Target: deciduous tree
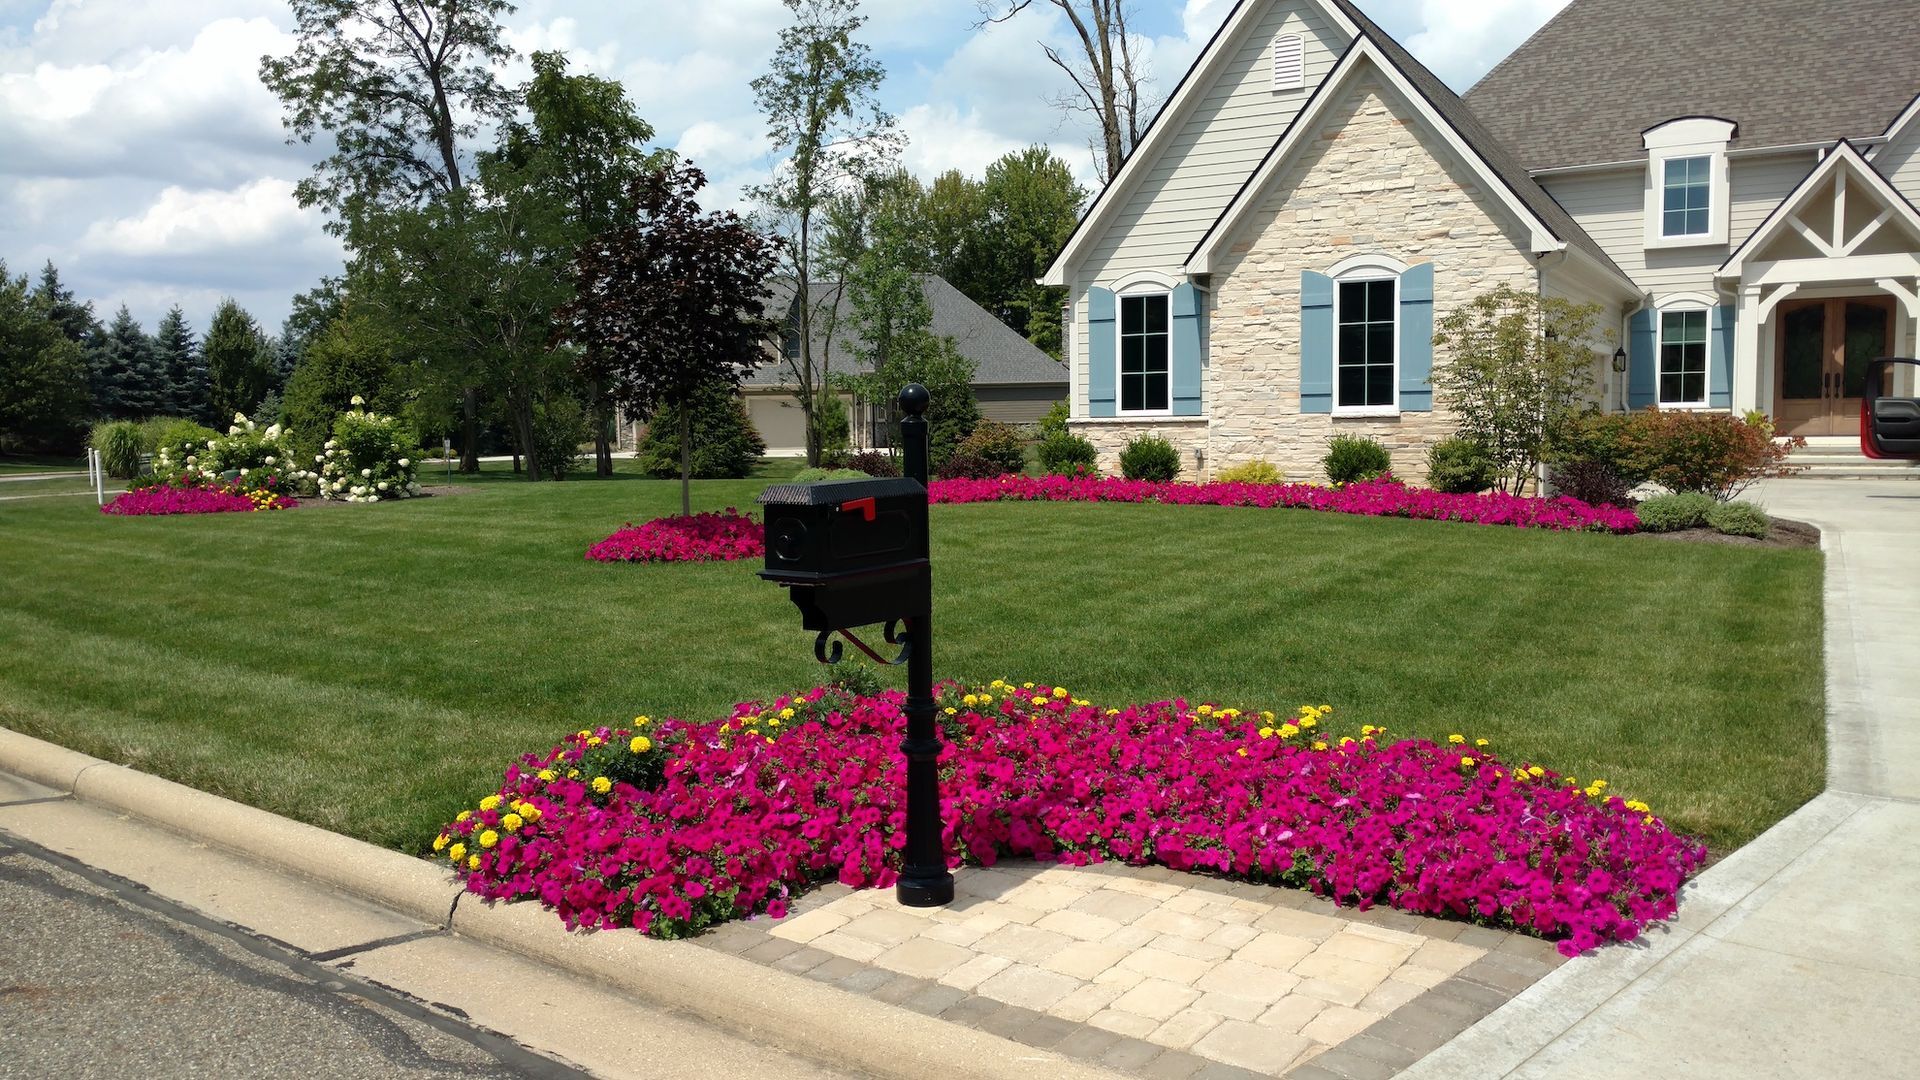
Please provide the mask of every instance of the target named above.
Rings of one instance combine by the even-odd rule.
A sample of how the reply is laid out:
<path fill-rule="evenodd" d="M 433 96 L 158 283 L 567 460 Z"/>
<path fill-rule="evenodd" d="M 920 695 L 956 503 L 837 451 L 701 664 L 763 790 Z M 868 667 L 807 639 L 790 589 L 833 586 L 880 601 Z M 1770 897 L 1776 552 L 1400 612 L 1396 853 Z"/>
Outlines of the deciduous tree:
<path fill-rule="evenodd" d="M 1072 80 L 1074 91 L 1057 96 L 1052 102 L 1065 113 L 1091 114 L 1099 132 L 1094 144 L 1104 180 L 1113 180 L 1145 131 L 1155 107 L 1142 93 L 1151 80 L 1141 56 L 1142 46 L 1129 31 L 1131 0 L 977 0 L 985 25 L 1006 22 L 1039 2 L 1059 10 L 1074 33 L 1074 43 L 1064 50 L 1043 41 L 1042 48 L 1048 59 Z"/>

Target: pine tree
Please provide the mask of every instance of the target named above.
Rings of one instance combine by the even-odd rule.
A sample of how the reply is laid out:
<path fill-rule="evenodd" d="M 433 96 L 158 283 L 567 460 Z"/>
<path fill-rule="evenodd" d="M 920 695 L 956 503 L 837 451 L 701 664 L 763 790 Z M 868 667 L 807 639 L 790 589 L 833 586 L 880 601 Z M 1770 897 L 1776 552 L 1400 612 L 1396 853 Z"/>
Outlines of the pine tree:
<path fill-rule="evenodd" d="M 252 412 L 272 387 L 274 361 L 270 343 L 254 319 L 229 297 L 219 306 L 210 324 L 202 350 L 208 372 L 210 407 L 216 427 L 229 422 L 234 414 Z"/>
<path fill-rule="evenodd" d="M 157 326 L 154 337 L 156 361 L 164 372 L 168 393 L 161 409 L 166 415 L 192 419 L 204 419 L 208 412 L 208 393 L 206 373 L 192 332 L 180 307 L 175 304 Z"/>
<path fill-rule="evenodd" d="M 96 399 L 104 415 L 125 420 L 161 414 L 167 407 L 168 387 L 151 338 L 124 304 L 94 347 L 95 370 L 99 395 Z"/>
<path fill-rule="evenodd" d="M 69 340 L 85 346 L 100 333 L 100 323 L 94 314 L 91 302 L 77 303 L 71 289 L 63 286 L 55 265 L 49 260 L 43 267 L 39 283 L 32 294 L 32 302 L 43 317 L 54 323 Z"/>
<path fill-rule="evenodd" d="M 37 451 L 76 452 L 90 401 L 81 347 L 66 337 L 63 330 L 49 319 L 29 293 L 26 276 L 13 277 L 0 260 L 0 452 Z"/>

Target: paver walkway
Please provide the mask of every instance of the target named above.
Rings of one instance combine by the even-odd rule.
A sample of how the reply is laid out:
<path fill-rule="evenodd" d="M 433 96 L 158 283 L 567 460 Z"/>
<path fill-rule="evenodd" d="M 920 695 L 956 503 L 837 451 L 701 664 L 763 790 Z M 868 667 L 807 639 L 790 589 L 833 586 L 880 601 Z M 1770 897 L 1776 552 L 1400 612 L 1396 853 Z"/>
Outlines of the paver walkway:
<path fill-rule="evenodd" d="M 1768 484 L 1756 496 L 1773 513 L 1818 524 L 1824 530 L 1829 728 L 1829 791 L 1688 886 L 1678 921 L 1635 948 L 1609 948 L 1558 971 L 1407 1072 L 1404 1077 L 1909 1077 L 1920 1076 L 1920 844 L 1920 620 L 1920 491 L 1909 481 L 1790 481 Z M 1755 717 L 1754 738 L 1766 738 L 1766 717 Z"/>

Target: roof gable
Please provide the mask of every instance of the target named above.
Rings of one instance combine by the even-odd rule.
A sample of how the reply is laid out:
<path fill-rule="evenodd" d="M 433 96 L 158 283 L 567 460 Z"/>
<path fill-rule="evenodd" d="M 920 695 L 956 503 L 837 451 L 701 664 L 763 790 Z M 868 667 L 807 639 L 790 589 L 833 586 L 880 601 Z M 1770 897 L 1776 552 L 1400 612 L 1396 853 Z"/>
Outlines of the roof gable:
<path fill-rule="evenodd" d="M 1644 159 L 1639 133 L 1675 117 L 1708 114 L 1736 120 L 1741 129 L 1732 149 L 1803 145 L 1880 136 L 1920 91 L 1920 77 L 1912 60 L 1912 43 L 1920 31 L 1920 5 L 1910 0 L 1709 0 L 1652 4 L 1639 0 L 1575 0 L 1485 76 L 1464 98 L 1494 135 L 1506 141 L 1527 168 L 1540 169 Z"/>
<path fill-rule="evenodd" d="M 1717 276 L 1724 278 L 1740 277 L 1750 263 L 1757 261 L 1778 244 L 1798 249 L 1793 257 L 1844 258 L 1860 253 L 1871 254 L 1906 230 L 1894 247 L 1908 251 L 1920 233 L 1920 212 L 1849 142 L 1842 139 L 1720 267 Z"/>

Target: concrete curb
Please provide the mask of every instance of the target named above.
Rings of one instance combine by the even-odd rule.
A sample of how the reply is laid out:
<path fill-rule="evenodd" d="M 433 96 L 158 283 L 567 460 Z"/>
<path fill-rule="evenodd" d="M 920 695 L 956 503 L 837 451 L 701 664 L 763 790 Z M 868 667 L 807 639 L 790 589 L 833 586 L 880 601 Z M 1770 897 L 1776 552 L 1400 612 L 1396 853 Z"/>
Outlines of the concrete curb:
<path fill-rule="evenodd" d="M 294 875 L 325 884 L 482 943 L 495 946 L 711 1023 L 749 1039 L 878 1076 L 918 1080 L 930 1074 L 1012 1080 L 1045 1073 L 1055 1080 L 1104 1080 L 1117 1074 L 974 1029 L 963 1027 L 685 942 L 662 942 L 632 934 L 568 933 L 554 915 L 531 904 L 486 904 L 468 896 L 443 870 L 429 863 L 76 752 L 0 727 L 0 771 L 11 772 L 84 802 L 127 813 Z"/>

